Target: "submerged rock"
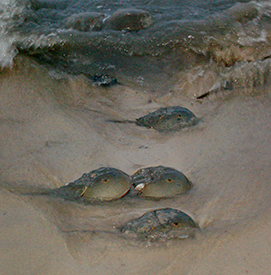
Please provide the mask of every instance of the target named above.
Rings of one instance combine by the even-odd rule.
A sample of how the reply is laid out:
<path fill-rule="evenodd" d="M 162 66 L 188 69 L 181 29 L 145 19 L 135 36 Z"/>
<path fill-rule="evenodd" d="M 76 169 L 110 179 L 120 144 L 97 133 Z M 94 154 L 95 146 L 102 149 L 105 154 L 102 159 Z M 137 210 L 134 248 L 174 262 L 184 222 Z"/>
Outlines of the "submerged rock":
<path fill-rule="evenodd" d="M 106 20 L 106 24 L 109 28 L 113 30 L 126 31 L 138 31 L 142 29 L 144 29 L 148 27 L 152 24 L 153 21 L 151 15 L 146 11 L 139 9 L 120 9 L 115 12 Z"/>
<path fill-rule="evenodd" d="M 65 20 L 64 25 L 66 29 L 70 28 L 81 31 L 85 32 L 90 31 L 99 31 L 102 29 L 103 25 L 103 20 L 105 17 L 105 15 L 100 13 L 94 12 L 83 12 L 85 13 L 74 14 L 69 17 Z"/>
<path fill-rule="evenodd" d="M 154 210 L 146 213 L 140 217 L 129 222 L 120 230 L 125 236 L 154 241 L 162 239 L 181 238 L 187 238 L 194 235 L 194 229 L 198 228 L 198 225 L 194 222 L 192 218 L 183 212 L 176 209 L 168 208 Z"/>
<path fill-rule="evenodd" d="M 101 167 L 100 169 L 94 170 L 89 173 L 84 174 L 78 179 L 70 183 L 65 186 L 53 190 L 54 195 L 63 197 L 69 199 L 76 199 L 82 197 L 87 200 L 95 200 L 108 201 L 117 199 L 125 195 L 130 189 L 131 185 L 130 180 L 130 176 L 120 170 L 114 168 L 106 167 Z"/>
<path fill-rule="evenodd" d="M 152 167 L 142 168 L 132 175 L 132 184 L 142 197 L 163 198 L 172 197 L 176 195 L 182 194 L 188 191 L 192 186 L 190 182 L 183 173 L 179 172 L 179 171 L 169 167 L 159 166 L 155 166 L 157 167 Z"/>

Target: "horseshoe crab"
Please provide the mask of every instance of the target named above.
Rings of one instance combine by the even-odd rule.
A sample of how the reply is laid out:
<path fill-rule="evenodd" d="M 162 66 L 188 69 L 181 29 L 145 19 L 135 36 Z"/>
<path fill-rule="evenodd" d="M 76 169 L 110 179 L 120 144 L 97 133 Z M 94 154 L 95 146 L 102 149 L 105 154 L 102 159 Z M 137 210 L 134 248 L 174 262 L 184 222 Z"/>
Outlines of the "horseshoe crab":
<path fill-rule="evenodd" d="M 194 222 L 192 218 L 183 212 L 176 209 L 168 208 L 164 208 L 146 212 L 144 215 L 129 222 L 120 230 L 124 235 L 128 237 L 132 237 L 154 241 L 163 238 L 167 239 L 174 238 L 187 238 L 194 235 L 192 234 L 194 233 L 193 229 L 198 229 L 198 225 Z"/>
<path fill-rule="evenodd" d="M 53 190 L 53 194 L 61 196 L 65 198 L 72 198 L 74 199 L 82 197 L 87 200 L 94 200 L 107 201 L 114 200 L 120 198 L 126 194 L 130 189 L 131 185 L 130 176 L 120 170 L 114 168 L 106 167 L 101 167 L 100 169 L 94 170 L 89 173 L 85 173 L 78 179 L 66 185 Z"/>
<path fill-rule="evenodd" d="M 182 194 L 188 191 L 192 186 L 191 182 L 187 179 L 185 175 L 177 170 L 169 167 L 159 166 L 154 167 L 149 167 L 140 169 L 132 175 L 132 184 L 134 185 L 135 189 L 142 197 L 161 198 L 172 197 L 179 194 Z"/>
<path fill-rule="evenodd" d="M 135 123 L 136 125 L 154 129 L 160 132 L 165 132 L 177 130 L 190 126 L 197 124 L 199 120 L 191 111 L 185 108 L 178 106 L 173 106 L 171 107 L 161 108 L 151 113 L 139 118 L 134 121 L 128 120 L 108 120 L 109 122 L 122 123 Z"/>
<path fill-rule="evenodd" d="M 92 31 L 99 31 L 102 29 L 103 23 L 104 22 L 102 22 L 105 17 L 105 15 L 100 13 L 94 12 L 83 12 L 85 13 L 74 14 L 67 18 L 64 23 L 66 29 L 73 28 L 73 29 L 85 32 Z"/>
<path fill-rule="evenodd" d="M 121 31 L 138 31 L 142 29 L 144 29 L 148 27 L 152 24 L 153 20 L 149 12 L 139 9 L 131 8 L 129 9 L 120 9 L 114 12 L 106 21 L 106 23 L 111 29 Z"/>

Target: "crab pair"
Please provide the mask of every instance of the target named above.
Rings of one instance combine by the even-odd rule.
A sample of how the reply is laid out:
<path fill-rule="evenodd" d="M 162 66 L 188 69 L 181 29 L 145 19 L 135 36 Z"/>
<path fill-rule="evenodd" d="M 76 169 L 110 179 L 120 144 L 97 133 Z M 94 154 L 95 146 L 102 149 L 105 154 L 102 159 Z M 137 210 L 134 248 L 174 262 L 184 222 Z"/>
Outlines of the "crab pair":
<path fill-rule="evenodd" d="M 171 197 L 175 195 L 182 194 L 189 190 L 192 186 L 189 180 L 180 172 L 172 168 L 161 166 L 142 168 L 130 176 L 122 171 L 111 167 L 102 167 L 89 173 L 84 174 L 78 179 L 64 186 L 54 190 L 54 193 L 65 197 L 76 198 L 82 197 L 87 200 L 97 200 L 108 201 L 117 199 L 122 197 L 130 191 L 130 189 L 134 189 L 137 194 L 144 197 L 160 198 Z"/>

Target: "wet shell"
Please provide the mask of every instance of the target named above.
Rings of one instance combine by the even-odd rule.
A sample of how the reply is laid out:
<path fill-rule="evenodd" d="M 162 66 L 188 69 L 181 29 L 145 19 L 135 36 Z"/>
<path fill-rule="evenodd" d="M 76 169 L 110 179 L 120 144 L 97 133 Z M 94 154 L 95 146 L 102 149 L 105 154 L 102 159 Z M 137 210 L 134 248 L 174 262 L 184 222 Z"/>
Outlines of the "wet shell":
<path fill-rule="evenodd" d="M 192 232 L 188 230 L 198 228 L 198 225 L 194 222 L 192 218 L 183 212 L 176 209 L 169 208 L 165 208 L 152 211 L 146 213 L 140 217 L 133 220 L 127 223 L 120 231 L 127 236 L 134 237 L 138 237 L 151 239 L 165 237 L 169 238 L 172 237 L 185 238 L 189 237 Z"/>
<path fill-rule="evenodd" d="M 72 28 L 73 29 L 85 32 L 90 31 L 100 31 L 102 28 L 103 24 L 103 20 L 106 16 L 103 14 L 98 13 L 94 12 L 84 12 L 86 13 L 81 13 L 72 15 L 65 20 L 64 25 L 66 29 Z"/>
<path fill-rule="evenodd" d="M 107 26 L 111 29 L 115 30 L 124 31 L 138 31 L 142 29 L 144 29 L 148 27 L 152 24 L 152 19 L 150 14 L 146 11 L 138 9 L 120 9 L 113 13 L 106 21 Z"/>
<path fill-rule="evenodd" d="M 136 124 L 139 126 L 144 126 L 149 128 L 153 128 L 158 131 L 172 131 L 181 129 L 190 126 L 197 124 L 199 120 L 191 111 L 185 108 L 178 106 L 173 106 L 171 107 L 161 108 L 156 111 L 149 114 L 140 118 L 136 119 Z"/>
<path fill-rule="evenodd" d="M 182 194 L 188 191 L 192 186 L 192 185 L 185 175 L 177 170 L 169 167 L 159 166 L 155 166 L 157 167 L 152 167 L 142 168 L 132 175 L 132 183 L 137 191 L 139 192 L 140 196 L 144 197 L 161 198 L 171 197 Z"/>
<path fill-rule="evenodd" d="M 87 200 L 98 200 L 107 201 L 114 200 L 120 198 L 126 194 L 130 190 L 131 184 L 130 180 L 130 176 L 120 170 L 114 168 L 106 167 L 101 167 L 100 169 L 94 170 L 89 173 L 83 174 L 80 178 L 75 181 L 68 184 L 54 191 L 58 190 L 58 193 L 63 196 L 69 198 L 77 198 L 82 197 Z"/>

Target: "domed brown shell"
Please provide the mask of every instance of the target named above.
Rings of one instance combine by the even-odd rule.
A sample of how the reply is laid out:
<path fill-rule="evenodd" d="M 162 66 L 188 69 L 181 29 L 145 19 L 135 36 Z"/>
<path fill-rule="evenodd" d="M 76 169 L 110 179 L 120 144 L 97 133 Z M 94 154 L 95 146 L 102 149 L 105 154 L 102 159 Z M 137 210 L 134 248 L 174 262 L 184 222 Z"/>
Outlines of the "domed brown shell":
<path fill-rule="evenodd" d="M 158 131 L 172 131 L 181 129 L 190 126 L 197 124 L 199 120 L 191 111 L 185 108 L 178 106 L 173 106 L 171 107 L 161 108 L 151 113 L 140 118 L 136 119 L 136 124 L 139 126 L 144 126 L 149 128 L 153 128 Z"/>
<path fill-rule="evenodd" d="M 93 31 L 99 31 L 102 29 L 103 25 L 103 20 L 105 17 L 105 15 L 100 13 L 94 12 L 83 12 L 85 13 L 74 14 L 67 18 L 64 23 L 65 28 L 68 29 L 70 28 L 84 32 Z"/>
<path fill-rule="evenodd" d="M 135 9 L 131 8 L 133 9 L 120 9 L 115 12 L 106 20 L 106 24 L 109 28 L 113 30 L 126 31 L 138 31 L 144 29 L 148 27 L 152 24 L 153 21 L 151 15 L 146 11 L 139 9 Z"/>
<path fill-rule="evenodd" d="M 151 240 L 155 240 L 166 237 L 168 239 L 173 237 L 182 238 L 186 238 L 193 235 L 193 230 L 199 227 L 190 216 L 179 210 L 170 208 L 164 208 L 147 212 L 144 215 L 129 222 L 122 228 L 121 227 L 121 232 L 127 236 L 132 237 L 137 237 Z"/>

